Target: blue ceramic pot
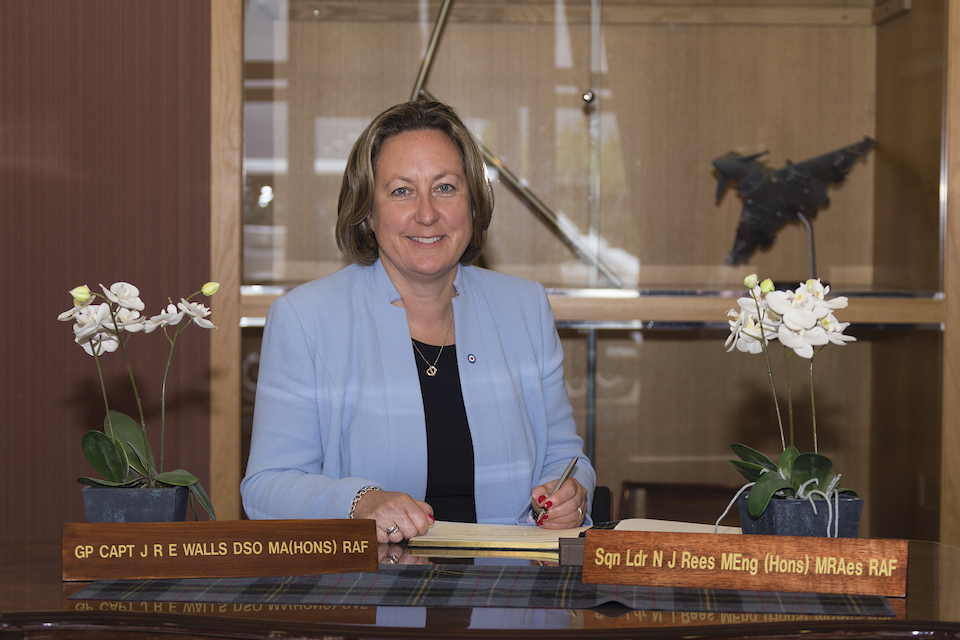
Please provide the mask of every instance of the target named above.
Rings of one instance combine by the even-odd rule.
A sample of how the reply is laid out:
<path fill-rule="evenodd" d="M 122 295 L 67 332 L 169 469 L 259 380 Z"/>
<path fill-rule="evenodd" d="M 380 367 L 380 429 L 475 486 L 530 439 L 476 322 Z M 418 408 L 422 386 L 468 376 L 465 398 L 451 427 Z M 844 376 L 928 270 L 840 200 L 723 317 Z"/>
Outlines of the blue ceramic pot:
<path fill-rule="evenodd" d="M 181 521 L 185 519 L 189 491 L 188 487 L 154 488 L 101 488 L 86 486 L 82 489 L 84 506 L 87 522 L 164 522 Z"/>
<path fill-rule="evenodd" d="M 830 511 L 825 500 L 815 498 L 816 514 L 808 500 L 781 498 L 773 498 L 759 518 L 753 518 L 748 514 L 747 499 L 749 492 L 745 492 L 737 499 L 742 531 L 747 534 L 823 537 L 834 536 L 835 521 L 830 523 L 828 532 L 828 515 Z M 863 503 L 862 499 L 858 497 L 839 495 L 839 531 L 837 537 L 850 538 L 857 538 Z"/>

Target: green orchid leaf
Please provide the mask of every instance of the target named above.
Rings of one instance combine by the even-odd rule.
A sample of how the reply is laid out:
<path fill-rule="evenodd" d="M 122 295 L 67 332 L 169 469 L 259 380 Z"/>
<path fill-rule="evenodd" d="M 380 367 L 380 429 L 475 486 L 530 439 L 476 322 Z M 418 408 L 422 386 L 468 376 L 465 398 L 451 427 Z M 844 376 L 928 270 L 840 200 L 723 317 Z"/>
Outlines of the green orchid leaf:
<path fill-rule="evenodd" d="M 146 465 L 139 452 L 131 445 L 128 442 L 125 446 L 125 450 L 127 451 L 129 461 L 131 469 L 142 475 L 146 476 L 148 475 Z"/>
<path fill-rule="evenodd" d="M 82 484 L 93 487 L 100 488 L 133 488 L 139 485 L 139 478 L 132 481 L 118 482 L 112 482 L 100 479 L 85 477 L 81 477 L 76 480 Z"/>
<path fill-rule="evenodd" d="M 824 491 L 833 484 L 835 485 L 839 480 L 839 476 L 833 472 L 829 472 L 822 478 L 818 478 L 819 482 L 816 487 L 808 487 L 808 489 L 816 489 Z M 802 483 L 796 485 L 799 487 Z"/>
<path fill-rule="evenodd" d="M 205 510 L 208 514 L 211 520 L 216 520 L 216 515 L 211 500 L 199 482 L 189 486 L 191 492 L 196 500 Z"/>
<path fill-rule="evenodd" d="M 795 446 L 790 446 L 783 451 L 778 462 L 778 470 L 781 476 L 786 479 L 792 486 L 796 486 L 793 481 L 794 473 L 794 466 L 797 456 L 800 455 L 798 450 Z"/>
<path fill-rule="evenodd" d="M 150 464 L 150 473 L 148 473 L 148 466 L 146 462 L 147 457 L 139 447 L 128 441 L 125 445 L 125 449 L 128 453 L 131 468 L 136 470 L 140 474 L 148 477 L 151 475 L 156 476 L 158 471 Z"/>
<path fill-rule="evenodd" d="M 127 459 L 120 446 L 119 450 L 116 442 L 100 431 L 89 431 L 83 436 L 81 444 L 83 453 L 87 460 L 104 479 L 110 482 L 120 483 L 125 480 L 127 469 Z"/>
<path fill-rule="evenodd" d="M 107 421 L 112 422 L 114 436 L 126 445 L 128 450 L 132 450 L 135 455 L 129 456 L 135 469 L 143 475 L 149 475 L 148 468 L 155 474 L 155 464 L 152 455 L 146 455 L 150 450 L 141 425 L 128 415 L 115 411 L 110 411 L 108 416 L 105 420 L 105 433 L 108 429 Z"/>
<path fill-rule="evenodd" d="M 856 491 L 848 488 L 837 488 L 837 492 L 845 495 L 855 497 L 859 497 Z"/>
<path fill-rule="evenodd" d="M 756 482 L 763 472 L 764 467 L 760 465 L 740 460 L 728 460 L 740 474 L 749 482 Z"/>
<path fill-rule="evenodd" d="M 215 512 L 211 500 L 196 477 L 183 469 L 178 469 L 173 471 L 167 472 L 157 475 L 155 479 L 160 482 L 171 485 L 188 487 L 193 497 L 204 509 L 208 514 L 212 520 L 216 520 Z"/>
<path fill-rule="evenodd" d="M 114 432 L 114 436 L 122 441 L 126 441 L 130 440 L 143 442 L 143 432 L 140 425 L 131 417 L 118 411 L 110 410 L 104 420 L 104 432 L 108 434 L 111 424 Z"/>
<path fill-rule="evenodd" d="M 776 466 L 768 456 L 748 446 L 741 444 L 732 444 L 731 449 L 745 462 L 755 464 L 773 471 L 777 470 Z"/>
<path fill-rule="evenodd" d="M 197 477 L 182 469 L 178 469 L 171 471 L 162 473 L 155 476 L 156 481 L 175 486 L 189 486 L 198 482 Z"/>
<path fill-rule="evenodd" d="M 769 502 L 776 492 L 780 490 L 792 489 L 792 485 L 774 472 L 763 474 L 749 492 L 747 503 L 750 516 L 754 518 L 759 518 L 766 508 Z"/>
<path fill-rule="evenodd" d="M 807 490 L 815 488 L 824 492 L 832 479 L 827 476 L 835 476 L 835 474 L 831 474 L 832 462 L 830 459 L 822 455 L 811 453 L 804 453 L 798 455 L 793 463 L 793 482 L 794 486 L 799 488 L 803 483 L 815 478 L 818 480 L 817 487 L 808 487 Z"/>
<path fill-rule="evenodd" d="M 121 462 L 124 466 L 125 471 L 124 476 L 124 481 L 132 480 L 137 474 L 131 474 L 131 468 L 129 458 L 125 448 L 119 440 L 114 439 L 114 446 L 121 459 Z"/>

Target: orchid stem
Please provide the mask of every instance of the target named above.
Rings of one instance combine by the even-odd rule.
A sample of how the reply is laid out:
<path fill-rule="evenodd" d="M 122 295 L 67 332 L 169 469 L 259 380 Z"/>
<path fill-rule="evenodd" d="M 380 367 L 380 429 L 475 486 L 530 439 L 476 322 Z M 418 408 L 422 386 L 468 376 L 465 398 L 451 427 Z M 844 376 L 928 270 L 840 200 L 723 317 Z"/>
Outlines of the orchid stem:
<path fill-rule="evenodd" d="M 153 458 L 151 447 L 148 439 L 144 413 L 141 399 L 130 362 L 125 347 L 125 341 L 120 337 L 116 314 L 111 306 L 110 311 L 117 337 L 119 346 L 130 380 L 139 414 L 141 428 L 144 444 L 145 465 L 147 473 L 148 484 L 149 488 L 154 486 L 154 470 L 153 465 L 149 463 Z"/>
<path fill-rule="evenodd" d="M 811 356 L 810 363 L 810 393 L 812 416 L 814 454 L 818 453 L 817 429 L 816 420 L 816 416 L 813 381 L 813 366 L 814 358 Z"/>
<path fill-rule="evenodd" d="M 109 430 L 109 435 L 112 441 L 115 439 L 110 411 L 103 373 L 99 361 L 99 343 L 97 346 L 92 348 L 99 379 L 104 402 L 106 410 L 106 420 Z"/>
<path fill-rule="evenodd" d="M 186 325 L 182 325 L 175 330 L 172 338 L 166 332 L 166 328 L 164 328 L 165 335 L 170 343 L 170 349 L 164 371 L 161 388 L 161 417 L 160 438 L 161 442 L 160 461 L 159 471 L 163 474 L 164 464 L 165 442 L 165 408 L 166 404 L 165 399 L 167 378 L 171 364 L 177 338 L 180 332 L 184 329 Z"/>
<path fill-rule="evenodd" d="M 759 299 L 755 292 L 751 289 L 751 295 L 756 303 L 759 321 L 759 333 L 761 346 L 765 357 L 768 374 L 771 385 L 781 439 L 782 449 L 786 449 L 782 419 L 771 365 L 769 355 L 767 341 L 764 328 L 764 319 L 762 310 Z"/>
<path fill-rule="evenodd" d="M 792 397 L 792 390 L 790 370 L 790 356 L 792 351 L 785 348 L 784 353 L 786 379 L 788 394 L 788 409 L 790 444 L 791 448 L 795 445 L 794 432 L 794 419 Z"/>

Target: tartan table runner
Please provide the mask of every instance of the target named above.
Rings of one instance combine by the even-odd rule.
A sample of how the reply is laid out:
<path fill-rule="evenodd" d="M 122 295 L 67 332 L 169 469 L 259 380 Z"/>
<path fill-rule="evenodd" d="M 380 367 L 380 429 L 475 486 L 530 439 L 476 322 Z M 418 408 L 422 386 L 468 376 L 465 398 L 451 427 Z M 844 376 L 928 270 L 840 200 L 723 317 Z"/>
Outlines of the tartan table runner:
<path fill-rule="evenodd" d="M 632 609 L 645 610 L 858 616 L 895 616 L 885 597 L 633 586 L 585 584 L 581 582 L 582 568 L 573 566 L 425 565 L 382 565 L 379 572 L 352 573 L 280 577 L 215 578 L 95 581 L 69 597 L 75 599 L 128 601 L 367 606 L 489 607 L 586 609 L 609 603 L 617 603 Z"/>

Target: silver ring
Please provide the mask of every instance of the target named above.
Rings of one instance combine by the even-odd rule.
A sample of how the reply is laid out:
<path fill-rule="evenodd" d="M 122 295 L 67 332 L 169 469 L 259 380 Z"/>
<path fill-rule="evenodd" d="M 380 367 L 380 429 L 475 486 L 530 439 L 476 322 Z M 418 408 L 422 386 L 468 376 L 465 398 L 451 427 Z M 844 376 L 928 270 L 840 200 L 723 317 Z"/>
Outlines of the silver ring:
<path fill-rule="evenodd" d="M 582 508 L 578 507 L 578 511 L 579 517 L 581 520 L 584 518 L 584 514 Z"/>
<path fill-rule="evenodd" d="M 387 556 L 386 560 L 388 564 L 398 564 L 399 560 L 396 555 L 390 555 Z"/>
<path fill-rule="evenodd" d="M 394 525 L 386 529 L 385 528 L 385 533 L 388 537 L 389 536 L 395 533 L 399 530 L 399 526 L 395 523 Z"/>

